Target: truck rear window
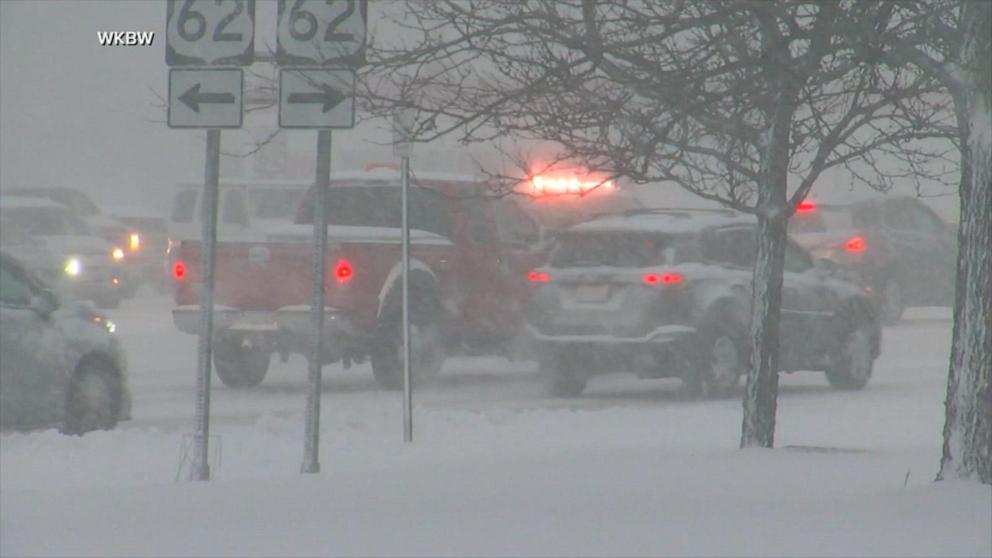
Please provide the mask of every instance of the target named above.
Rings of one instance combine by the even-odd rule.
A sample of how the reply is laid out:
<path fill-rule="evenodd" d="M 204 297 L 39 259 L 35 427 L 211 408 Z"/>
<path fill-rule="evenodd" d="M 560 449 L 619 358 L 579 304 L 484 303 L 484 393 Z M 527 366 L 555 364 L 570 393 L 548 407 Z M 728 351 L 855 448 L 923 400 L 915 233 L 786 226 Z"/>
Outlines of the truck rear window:
<path fill-rule="evenodd" d="M 646 267 L 676 263 L 678 259 L 676 252 L 676 244 L 672 238 L 658 235 L 628 234 L 630 233 L 614 234 L 563 234 L 558 237 L 558 243 L 552 254 L 550 263 L 554 267 L 593 267 L 600 266 L 623 267 Z"/>
<path fill-rule="evenodd" d="M 401 224 L 401 193 L 399 187 L 387 186 L 331 186 L 328 193 L 327 210 L 329 224 L 334 225 L 400 228 Z M 410 227 L 447 236 L 449 232 L 449 218 L 444 206 L 444 198 L 438 193 L 428 189 L 410 186 Z M 309 224 L 313 222 L 311 191 L 297 220 L 298 223 Z"/>

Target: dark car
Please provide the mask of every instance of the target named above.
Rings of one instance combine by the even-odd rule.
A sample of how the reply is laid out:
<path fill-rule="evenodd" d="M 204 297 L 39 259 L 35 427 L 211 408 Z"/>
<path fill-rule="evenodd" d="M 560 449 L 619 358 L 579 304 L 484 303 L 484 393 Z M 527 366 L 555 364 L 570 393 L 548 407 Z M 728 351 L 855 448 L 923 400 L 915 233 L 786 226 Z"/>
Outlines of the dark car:
<path fill-rule="evenodd" d="M 111 212 L 113 218 L 127 226 L 128 232 L 124 261 L 130 272 L 129 276 L 132 289 L 136 289 L 141 284 L 147 284 L 163 289 L 168 286 L 167 275 L 163 272 L 167 267 L 168 226 L 165 218 L 149 215 L 138 214 L 133 210 L 121 209 Z"/>
<path fill-rule="evenodd" d="M 113 332 L 116 327 L 112 321 L 80 304 L 62 303 L 54 293 L 45 289 L 40 281 L 11 256 L 0 252 L 0 428 L 30 428 L 57 426 L 65 433 L 79 434 L 98 429 L 108 429 L 130 416 L 131 399 L 128 389 L 124 354 Z"/>
<path fill-rule="evenodd" d="M 874 293 L 884 323 L 892 324 L 899 321 L 906 305 L 950 305 L 953 301 L 956 254 L 956 231 L 945 223 L 929 208 L 917 199 L 908 197 L 887 197 L 866 200 L 848 204 L 802 203 L 790 221 L 789 230 L 792 237 L 817 257 L 829 259 L 858 273 Z"/>
<path fill-rule="evenodd" d="M 548 374 L 552 395 L 579 395 L 592 375 L 620 371 L 633 372 L 645 378 L 681 377 L 693 390 L 709 396 L 722 396 L 734 391 L 748 360 L 748 330 L 751 285 L 756 246 L 756 225 L 752 218 L 722 212 L 654 211 L 593 219 L 560 232 L 548 265 L 531 271 L 528 277 L 534 287 L 528 314 L 528 327 L 536 343 L 542 370 Z M 781 324 L 781 368 L 787 372 L 803 370 L 824 371 L 831 385 L 840 389 L 860 389 L 867 384 L 880 348 L 880 329 L 866 288 L 844 277 L 835 266 L 816 266 L 810 254 L 790 240 L 786 249 Z"/>

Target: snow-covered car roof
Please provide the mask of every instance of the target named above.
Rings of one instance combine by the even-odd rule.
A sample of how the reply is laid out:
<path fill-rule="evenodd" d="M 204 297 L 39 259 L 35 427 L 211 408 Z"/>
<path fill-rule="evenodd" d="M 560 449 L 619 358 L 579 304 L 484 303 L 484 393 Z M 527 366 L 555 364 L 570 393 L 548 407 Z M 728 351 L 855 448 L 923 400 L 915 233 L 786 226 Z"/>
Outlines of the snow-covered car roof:
<path fill-rule="evenodd" d="M 607 216 L 593 219 L 568 228 L 565 232 L 657 232 L 677 234 L 696 232 L 707 228 L 741 224 L 752 225 L 756 223 L 753 216 L 747 215 L 726 210 L 694 210 L 654 209 L 628 212 L 624 214 Z"/>
<path fill-rule="evenodd" d="M 34 197 L 6 195 L 0 195 L 0 207 L 7 208 L 17 208 L 32 207 L 67 209 L 66 207 L 53 201 L 46 197 Z"/>

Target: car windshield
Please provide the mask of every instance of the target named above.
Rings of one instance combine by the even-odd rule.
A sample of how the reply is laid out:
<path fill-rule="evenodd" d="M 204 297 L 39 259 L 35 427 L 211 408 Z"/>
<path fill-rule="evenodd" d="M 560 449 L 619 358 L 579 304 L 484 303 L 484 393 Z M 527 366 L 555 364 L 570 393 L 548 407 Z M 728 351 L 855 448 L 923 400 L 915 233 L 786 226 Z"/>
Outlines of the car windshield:
<path fill-rule="evenodd" d="M 4 221 L 32 236 L 59 236 L 88 235 L 89 231 L 84 222 L 69 211 L 58 207 L 4 207 L 0 216 Z"/>
<path fill-rule="evenodd" d="M 624 233 L 596 234 L 585 234 L 567 233 L 560 236 L 550 262 L 553 267 L 590 267 L 603 266 L 626 267 L 646 267 L 676 263 L 676 255 L 675 244 L 671 238 L 659 235 L 629 234 Z"/>

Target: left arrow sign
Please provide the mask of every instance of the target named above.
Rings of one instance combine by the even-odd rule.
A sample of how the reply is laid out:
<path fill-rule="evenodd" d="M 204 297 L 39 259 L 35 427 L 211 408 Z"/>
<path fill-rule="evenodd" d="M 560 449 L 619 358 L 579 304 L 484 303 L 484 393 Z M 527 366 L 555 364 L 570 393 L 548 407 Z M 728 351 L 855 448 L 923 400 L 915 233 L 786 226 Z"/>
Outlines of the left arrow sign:
<path fill-rule="evenodd" d="M 177 98 L 195 112 L 200 113 L 199 106 L 201 103 L 206 104 L 232 104 L 236 101 L 233 93 L 200 93 L 201 84 L 197 83 Z"/>
<path fill-rule="evenodd" d="M 242 125 L 243 75 L 241 69 L 179 69 L 175 68 L 169 71 L 169 107 L 168 116 L 169 126 L 175 128 L 236 128 Z"/>

